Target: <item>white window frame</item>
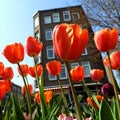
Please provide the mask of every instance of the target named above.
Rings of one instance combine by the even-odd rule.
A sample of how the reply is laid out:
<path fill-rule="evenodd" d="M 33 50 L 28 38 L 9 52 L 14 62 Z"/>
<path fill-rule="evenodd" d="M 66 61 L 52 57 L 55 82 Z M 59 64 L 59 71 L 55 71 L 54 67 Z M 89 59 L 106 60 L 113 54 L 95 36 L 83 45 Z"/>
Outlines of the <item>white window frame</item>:
<path fill-rule="evenodd" d="M 63 11 L 63 15 L 64 21 L 70 21 L 71 20 L 70 11 Z M 68 15 L 68 18 L 65 18 L 66 15 Z"/>
<path fill-rule="evenodd" d="M 60 80 L 67 79 L 67 70 L 65 64 L 62 64 L 62 70 L 60 74 L 59 75 Z M 61 76 L 61 75 L 64 69 L 65 73 L 65 77 Z"/>
<path fill-rule="evenodd" d="M 36 18 L 35 16 L 34 23 L 34 28 L 36 28 L 39 24 L 39 20 L 38 15 Z"/>
<path fill-rule="evenodd" d="M 55 58 L 55 54 L 54 51 L 53 46 L 48 46 L 46 47 L 47 51 L 47 59 L 54 59 Z M 53 53 L 52 52 L 53 56 L 51 58 L 49 55 L 49 51 L 50 49 Z"/>
<path fill-rule="evenodd" d="M 48 75 L 49 81 L 53 81 L 57 80 L 57 77 L 55 76 L 53 76 L 48 73 Z"/>
<path fill-rule="evenodd" d="M 72 19 L 74 20 L 78 20 L 80 18 L 80 14 L 78 12 L 74 12 L 73 14 L 72 12 Z M 74 17 L 74 15 L 77 15 L 77 18 Z"/>
<path fill-rule="evenodd" d="M 84 68 L 84 71 L 85 77 L 90 77 L 90 69 L 91 71 L 90 62 L 88 61 L 83 61 L 85 62 L 81 62 L 81 64 Z M 85 72 L 85 67 L 88 67 L 89 71 L 87 75 Z"/>
<path fill-rule="evenodd" d="M 53 23 L 61 22 L 60 21 L 60 16 L 58 12 L 57 13 L 53 13 L 52 15 L 53 19 Z"/>
<path fill-rule="evenodd" d="M 45 16 L 44 19 L 44 24 L 50 24 L 51 22 L 51 16 Z"/>
<path fill-rule="evenodd" d="M 46 40 L 52 40 L 52 29 L 45 29 L 45 36 Z M 48 34 L 50 34 L 51 38 L 48 37 Z"/>
<path fill-rule="evenodd" d="M 85 48 L 82 54 L 83 55 L 87 55 L 88 53 L 86 48 Z"/>
<path fill-rule="evenodd" d="M 73 63 L 71 63 L 71 69 L 76 68 L 74 67 L 79 66 L 79 63 L 77 62 Z"/>

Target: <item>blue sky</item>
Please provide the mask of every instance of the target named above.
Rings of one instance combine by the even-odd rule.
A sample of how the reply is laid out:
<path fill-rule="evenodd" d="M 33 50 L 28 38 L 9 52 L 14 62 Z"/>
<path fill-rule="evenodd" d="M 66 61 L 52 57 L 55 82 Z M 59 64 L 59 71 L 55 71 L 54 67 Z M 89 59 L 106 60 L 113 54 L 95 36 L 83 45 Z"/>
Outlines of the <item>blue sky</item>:
<path fill-rule="evenodd" d="M 39 10 L 43 10 L 48 9 L 62 7 L 74 5 L 77 4 L 73 1 L 75 0 L 67 0 L 0 0 L 0 38 L 0 61 L 2 61 L 6 67 L 11 66 L 14 70 L 15 74 L 14 77 L 13 82 L 21 86 L 23 85 L 22 78 L 20 77 L 18 77 L 17 69 L 17 65 L 16 64 L 14 65 L 10 63 L 6 60 L 2 54 L 2 52 L 4 48 L 7 44 L 16 43 L 14 42 L 22 43 L 24 46 L 27 37 L 31 35 L 33 35 L 33 21 L 32 17 L 35 12 Z M 21 63 L 26 63 L 30 65 L 33 65 L 33 62 L 31 58 L 26 56 L 23 62 Z M 30 77 L 28 82 L 33 84 L 34 79 Z"/>

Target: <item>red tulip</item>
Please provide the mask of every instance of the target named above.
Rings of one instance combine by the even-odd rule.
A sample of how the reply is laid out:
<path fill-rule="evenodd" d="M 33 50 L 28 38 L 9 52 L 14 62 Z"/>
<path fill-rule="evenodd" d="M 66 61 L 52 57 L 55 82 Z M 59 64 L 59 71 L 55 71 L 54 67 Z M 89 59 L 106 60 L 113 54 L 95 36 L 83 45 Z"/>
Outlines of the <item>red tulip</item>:
<path fill-rule="evenodd" d="M 97 49 L 101 51 L 102 52 L 107 52 L 111 50 L 115 49 L 118 41 L 118 30 L 115 28 L 114 28 L 111 30 L 108 28 L 101 30 L 95 33 L 94 38 L 94 39 Z"/>
<path fill-rule="evenodd" d="M 93 81 L 98 81 L 102 79 L 104 75 L 104 71 L 99 69 L 94 69 L 90 71 L 90 76 Z"/>
<path fill-rule="evenodd" d="M 29 36 L 26 41 L 26 47 L 25 45 L 26 51 L 27 54 L 29 54 L 27 55 L 31 57 L 36 56 L 39 54 L 42 49 L 43 45 L 41 41 L 40 43 L 38 40 L 31 36 Z"/>
<path fill-rule="evenodd" d="M 38 91 L 36 94 L 35 92 L 35 99 L 37 103 L 40 103 L 40 95 Z"/>
<path fill-rule="evenodd" d="M 24 58 L 24 48 L 22 44 L 20 43 L 13 43 L 15 44 L 7 45 L 4 49 L 3 54 L 9 62 L 14 64 L 17 63 L 21 62 Z"/>
<path fill-rule="evenodd" d="M 77 66 L 71 70 L 70 73 L 73 81 L 78 82 L 85 80 L 84 79 L 84 68 L 81 66 Z"/>
<path fill-rule="evenodd" d="M 119 69 L 120 69 L 120 51 L 116 51 L 111 54 L 110 55 L 110 61 L 112 69 L 116 70 Z M 103 62 L 104 62 L 105 65 L 109 67 L 110 65 L 109 64 L 108 57 L 106 57 Z"/>
<path fill-rule="evenodd" d="M 65 23 L 57 25 L 56 25 L 53 31 L 53 36 L 52 34 L 53 40 L 53 45 L 56 55 L 62 59 L 66 61 L 68 61 L 75 60 L 79 58 L 83 52 L 87 44 L 88 40 L 88 31 L 86 29 L 84 30 L 81 29 L 79 25 L 75 24 L 69 24 L 69 25 Z"/>
<path fill-rule="evenodd" d="M 4 65 L 1 61 L 0 63 L 0 75 L 1 75 L 4 69 Z"/>
<path fill-rule="evenodd" d="M 28 65 L 26 64 L 22 64 L 21 64 L 19 69 L 18 67 L 18 72 L 20 75 L 27 76 L 28 74 Z M 22 74 L 21 72 L 22 69 Z M 20 69 L 21 67 L 21 71 Z"/>
<path fill-rule="evenodd" d="M 12 80 L 13 76 L 14 78 L 14 73 L 12 67 L 6 67 L 3 71 L 1 75 L 2 79 L 7 80 Z"/>
<path fill-rule="evenodd" d="M 30 84 L 28 84 L 27 87 L 28 90 L 30 95 L 32 94 L 32 85 Z M 22 88 L 22 94 L 25 95 L 26 93 L 26 89 L 24 85 Z"/>
<path fill-rule="evenodd" d="M 51 75 L 54 76 L 60 74 L 60 73 L 62 69 L 61 63 L 58 61 L 54 60 L 52 61 L 51 61 L 46 64 L 46 68 Z"/>
<path fill-rule="evenodd" d="M 11 90 L 11 82 L 7 80 L 0 80 L 0 99 L 1 101 L 4 97 L 4 96 L 6 93 L 7 92 Z"/>
<path fill-rule="evenodd" d="M 30 75 L 35 78 L 36 77 L 36 73 L 35 66 L 30 66 L 29 69 L 29 75 Z M 43 71 L 43 68 L 41 64 L 40 63 L 37 67 L 38 76 L 41 76 Z"/>

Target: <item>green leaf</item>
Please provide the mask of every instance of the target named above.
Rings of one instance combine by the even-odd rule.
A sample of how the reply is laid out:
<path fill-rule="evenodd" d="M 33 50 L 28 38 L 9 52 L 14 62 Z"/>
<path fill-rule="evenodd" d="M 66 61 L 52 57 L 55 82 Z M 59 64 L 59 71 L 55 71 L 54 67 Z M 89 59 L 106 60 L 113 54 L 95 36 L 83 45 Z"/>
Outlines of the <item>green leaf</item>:
<path fill-rule="evenodd" d="M 12 100 L 13 106 L 12 104 L 13 112 L 13 120 L 25 120 L 23 114 L 19 105 L 13 94 L 11 94 L 12 96 Z"/>
<path fill-rule="evenodd" d="M 116 116 L 116 120 L 120 119 L 119 118 L 119 116 L 118 113 L 119 115 L 117 108 L 116 99 L 113 97 L 111 101 L 111 108 L 113 112 L 114 116 Z"/>
<path fill-rule="evenodd" d="M 54 120 L 58 113 L 60 113 L 60 111 L 62 107 L 63 103 L 62 99 L 62 98 L 58 100 L 60 101 L 57 101 L 56 105 L 54 107 L 50 112 L 49 110 L 49 113 L 46 118 L 45 120 Z"/>
<path fill-rule="evenodd" d="M 82 84 L 82 85 L 88 96 L 92 97 L 98 107 L 100 105 L 95 95 L 86 85 Z"/>
<path fill-rule="evenodd" d="M 47 106 L 44 95 L 44 82 L 43 73 L 42 75 L 39 82 L 40 82 L 40 93 L 41 103 L 39 104 L 41 104 L 42 118 L 44 120 L 47 115 L 48 115 L 48 111 Z"/>
<path fill-rule="evenodd" d="M 8 94 L 8 98 L 5 103 L 4 108 L 3 120 L 9 120 L 11 116 L 11 114 L 12 102 L 10 96 L 10 94 Z"/>
<path fill-rule="evenodd" d="M 99 110 L 99 120 L 116 120 L 111 108 L 110 107 L 110 106 L 106 100 L 104 99 L 101 104 Z"/>

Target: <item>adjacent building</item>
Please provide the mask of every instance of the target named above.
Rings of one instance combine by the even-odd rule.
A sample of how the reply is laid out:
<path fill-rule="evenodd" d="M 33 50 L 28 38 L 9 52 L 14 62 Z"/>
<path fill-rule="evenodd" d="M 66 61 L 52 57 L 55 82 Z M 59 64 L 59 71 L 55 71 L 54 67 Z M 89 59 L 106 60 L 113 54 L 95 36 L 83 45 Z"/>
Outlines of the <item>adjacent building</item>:
<path fill-rule="evenodd" d="M 78 65 L 82 65 L 84 67 L 85 75 L 85 80 L 86 84 L 91 88 L 89 89 L 95 90 L 96 86 L 96 83 L 92 82 L 90 78 L 90 70 L 94 68 L 104 69 L 103 63 L 102 62 L 102 58 L 100 52 L 97 50 L 95 45 L 93 39 L 94 34 L 90 24 L 86 16 L 82 7 L 83 6 L 74 6 L 70 7 L 58 8 L 46 10 L 40 10 L 36 12 L 33 16 L 33 20 L 34 30 L 33 28 L 34 33 L 34 37 L 35 37 L 40 40 L 43 44 L 44 45 L 41 53 L 36 57 L 37 63 L 42 63 L 44 70 L 44 83 L 45 89 L 51 89 L 58 93 L 60 92 L 60 88 L 56 76 L 52 76 L 49 74 L 48 73 L 45 66 L 47 62 L 48 62 L 55 59 L 60 60 L 62 64 L 62 71 L 59 77 L 60 80 L 64 89 L 64 91 L 67 97 L 70 97 L 71 92 L 69 84 L 68 79 L 67 73 L 65 65 L 55 54 L 53 49 L 52 34 L 53 29 L 56 24 L 65 23 L 75 23 L 81 26 L 82 29 L 88 29 L 89 35 L 89 40 L 88 44 L 85 49 L 81 57 L 76 61 L 70 63 L 70 67 L 71 69 Z M 81 83 L 75 83 L 74 86 L 76 90 L 77 94 L 83 94 L 83 90 L 80 84 Z M 103 83 L 106 79 L 106 77 L 104 77 L 104 79 L 100 82 L 98 82 L 99 88 L 102 84 L 102 81 Z"/>

